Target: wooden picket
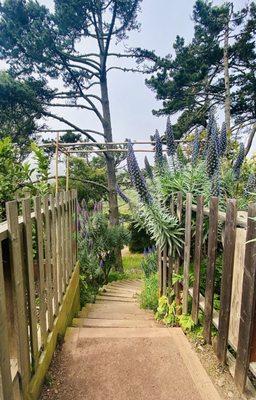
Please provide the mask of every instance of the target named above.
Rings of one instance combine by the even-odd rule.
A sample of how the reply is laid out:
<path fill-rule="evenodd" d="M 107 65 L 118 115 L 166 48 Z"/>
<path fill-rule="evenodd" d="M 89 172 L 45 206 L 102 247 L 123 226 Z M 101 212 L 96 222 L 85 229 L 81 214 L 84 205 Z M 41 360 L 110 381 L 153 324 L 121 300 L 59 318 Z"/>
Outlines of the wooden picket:
<path fill-rule="evenodd" d="M 203 335 L 206 343 L 211 343 L 211 330 L 213 311 L 214 285 L 215 270 L 216 254 L 217 247 L 218 221 L 218 197 L 212 197 L 210 204 L 209 227 L 208 252 L 208 259 L 206 277 L 205 302 L 205 313 L 204 328 Z"/>
<path fill-rule="evenodd" d="M 22 199 L 20 208 L 18 200 L 12 201 L 6 204 L 7 222 L 0 223 L 0 379 L 2 383 L 1 400 L 13 400 L 17 394 L 15 385 L 19 382 L 20 398 L 28 398 L 28 387 L 39 366 L 39 359 L 47 344 L 48 337 L 53 327 L 54 318 L 58 317 L 59 310 L 68 284 L 76 263 L 77 242 L 76 190 L 67 194 L 57 193 L 56 197 L 52 195 L 42 197 L 38 196 L 31 202 L 30 198 Z M 7 260 L 11 271 L 11 285 L 6 280 L 2 252 L 2 241 L 8 241 L 10 252 L 10 260 Z M 7 311 L 6 298 L 13 307 L 14 321 L 10 319 Z M 21 208 L 21 215 L 18 213 Z"/>
<path fill-rule="evenodd" d="M 184 264 L 183 271 L 184 269 L 183 290 L 183 304 L 182 311 L 183 309 L 183 314 L 187 314 L 188 310 L 188 301 L 189 279 L 190 258 L 191 242 L 191 215 L 192 197 L 190 193 L 187 193 L 186 198 L 186 204 L 185 225 L 185 233 L 184 254 Z"/>
<path fill-rule="evenodd" d="M 226 357 L 228 341 L 229 324 L 230 316 L 231 297 L 232 287 L 233 272 L 234 260 L 235 249 L 236 235 L 236 219 L 237 215 L 236 206 L 236 200 L 228 200 L 225 229 L 224 247 L 223 262 L 223 268 L 221 286 L 220 308 L 219 319 L 217 351 L 217 355 L 219 359 L 222 363 L 226 363 Z"/>
<path fill-rule="evenodd" d="M 203 196 L 199 196 L 197 199 L 196 229 L 195 244 L 194 268 L 194 281 L 193 288 L 192 311 L 192 318 L 195 324 L 199 323 L 198 322 L 199 305 L 200 285 L 200 276 L 202 248 L 203 226 L 203 218 L 204 200 Z"/>

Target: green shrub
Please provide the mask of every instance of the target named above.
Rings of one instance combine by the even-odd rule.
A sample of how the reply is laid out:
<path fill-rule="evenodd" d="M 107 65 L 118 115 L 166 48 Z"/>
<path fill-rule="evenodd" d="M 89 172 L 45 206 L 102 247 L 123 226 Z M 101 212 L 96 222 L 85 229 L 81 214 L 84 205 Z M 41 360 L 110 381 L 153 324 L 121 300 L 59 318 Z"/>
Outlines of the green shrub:
<path fill-rule="evenodd" d="M 156 272 L 155 274 L 151 274 L 150 276 L 145 278 L 144 284 L 140 297 L 140 304 L 143 309 L 150 309 L 154 311 L 154 313 L 157 309 L 158 305 L 158 275 Z"/>
<path fill-rule="evenodd" d="M 148 277 L 152 274 L 156 273 L 157 271 L 157 253 L 155 252 L 151 252 L 153 253 L 146 254 L 144 258 L 141 263 L 141 267 L 146 277 Z"/>

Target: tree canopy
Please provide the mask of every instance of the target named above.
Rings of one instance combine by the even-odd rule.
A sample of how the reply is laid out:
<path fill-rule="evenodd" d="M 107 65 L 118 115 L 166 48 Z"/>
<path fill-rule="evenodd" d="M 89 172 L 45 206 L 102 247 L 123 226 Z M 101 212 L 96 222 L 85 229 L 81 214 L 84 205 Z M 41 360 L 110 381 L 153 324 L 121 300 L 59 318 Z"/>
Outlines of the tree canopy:
<path fill-rule="evenodd" d="M 190 129 L 201 125 L 205 127 L 210 108 L 214 105 L 223 105 L 228 99 L 233 124 L 255 123 L 255 60 L 256 6 L 254 2 L 236 12 L 231 1 L 216 7 L 213 2 L 202 0 L 196 0 L 193 11 L 194 35 L 190 43 L 185 43 L 184 39 L 178 35 L 173 45 L 174 57 L 169 55 L 165 58 L 157 61 L 159 71 L 146 81 L 148 87 L 155 91 L 157 98 L 163 101 L 161 109 L 153 111 L 157 115 L 172 115 L 177 116 L 177 123 L 174 128 L 176 136 L 180 137 Z M 225 51 L 228 58 L 225 64 Z"/>

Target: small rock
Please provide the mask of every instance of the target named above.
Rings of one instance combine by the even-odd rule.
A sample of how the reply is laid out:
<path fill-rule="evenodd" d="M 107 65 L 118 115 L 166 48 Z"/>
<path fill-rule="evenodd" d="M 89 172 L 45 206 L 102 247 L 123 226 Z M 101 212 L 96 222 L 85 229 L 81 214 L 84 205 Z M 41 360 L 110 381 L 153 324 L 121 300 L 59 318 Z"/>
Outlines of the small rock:
<path fill-rule="evenodd" d="M 204 350 L 204 349 L 200 344 L 198 347 L 198 351 L 199 350 L 203 352 Z"/>
<path fill-rule="evenodd" d="M 58 394 L 58 390 L 56 388 L 54 391 L 55 394 Z"/>
<path fill-rule="evenodd" d="M 228 398 L 233 398 L 234 397 L 234 393 L 230 391 L 227 393 Z"/>
<path fill-rule="evenodd" d="M 217 383 L 219 387 L 223 387 L 225 383 L 225 379 L 224 378 L 220 378 Z"/>

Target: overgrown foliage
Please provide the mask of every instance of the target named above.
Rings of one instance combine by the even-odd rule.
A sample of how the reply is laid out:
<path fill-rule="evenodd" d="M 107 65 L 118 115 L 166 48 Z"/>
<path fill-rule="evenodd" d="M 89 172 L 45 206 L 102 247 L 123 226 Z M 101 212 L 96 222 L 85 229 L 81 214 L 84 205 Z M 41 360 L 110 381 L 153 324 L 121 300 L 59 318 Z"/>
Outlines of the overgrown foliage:
<path fill-rule="evenodd" d="M 81 268 L 81 287 L 83 299 L 84 299 L 89 288 L 97 289 L 101 284 L 108 282 L 108 277 L 112 267 L 115 266 L 116 248 L 122 248 L 129 242 L 129 232 L 122 226 L 113 226 L 109 225 L 107 217 L 103 212 L 101 203 L 95 203 L 94 210 L 92 211 L 88 211 L 84 200 L 79 208 L 79 257 Z"/>

